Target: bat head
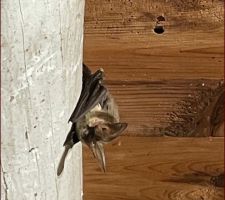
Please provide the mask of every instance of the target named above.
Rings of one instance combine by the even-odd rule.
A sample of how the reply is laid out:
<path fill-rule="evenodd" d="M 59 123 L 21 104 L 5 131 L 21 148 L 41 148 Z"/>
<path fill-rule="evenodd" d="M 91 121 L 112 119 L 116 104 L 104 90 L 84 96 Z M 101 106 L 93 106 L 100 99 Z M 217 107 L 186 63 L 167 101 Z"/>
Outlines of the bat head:
<path fill-rule="evenodd" d="M 121 135 L 124 130 L 126 129 L 127 125 L 127 123 L 100 123 L 94 127 L 95 131 L 95 136 L 96 140 L 100 142 L 104 142 L 106 143 L 111 141 Z"/>
<path fill-rule="evenodd" d="M 97 124 L 93 127 L 89 127 L 88 125 L 85 129 L 83 129 L 80 140 L 82 141 L 89 146 L 94 142 L 107 143 L 111 141 L 121 135 L 124 130 L 126 129 L 127 125 L 127 123 L 106 123 L 102 122 Z"/>

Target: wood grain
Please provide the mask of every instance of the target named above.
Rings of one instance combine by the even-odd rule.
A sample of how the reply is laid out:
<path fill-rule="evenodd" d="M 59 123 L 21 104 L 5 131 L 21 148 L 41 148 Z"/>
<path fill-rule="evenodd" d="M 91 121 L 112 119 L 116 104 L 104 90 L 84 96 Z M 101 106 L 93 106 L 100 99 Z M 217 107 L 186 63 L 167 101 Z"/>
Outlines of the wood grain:
<path fill-rule="evenodd" d="M 223 13 L 223 1 L 218 0 L 212 1 L 195 0 L 185 1 L 176 0 L 172 1 L 164 0 L 157 1 L 137 0 L 95 0 L 97 1 L 88 0 L 86 4 L 84 50 L 84 59 L 85 63 L 96 68 L 100 66 L 105 69 L 108 80 L 154 80 L 169 79 L 208 78 L 212 79 L 223 78 L 223 74 L 224 34 L 223 24 L 224 20 Z M 162 25 L 166 31 L 162 34 L 156 34 L 153 30 L 156 24 Z M 165 21 L 159 23 L 157 18 L 164 15 Z"/>
<path fill-rule="evenodd" d="M 107 84 L 119 105 L 121 119 L 130 123 L 126 134 L 137 135 L 159 135 L 158 128 L 167 126 L 168 122 L 168 113 L 174 110 L 176 103 L 189 95 L 196 89 L 192 85 L 199 81 L 199 79 L 212 79 L 216 80 L 223 79 L 224 75 L 223 63 L 224 57 L 223 20 L 223 5 L 221 1 L 204 1 L 200 0 L 182 1 L 175 0 L 175 1 L 118 0 L 114 1 L 108 0 L 99 0 L 93 1 L 89 0 L 86 2 L 85 19 L 84 58 L 84 62 L 90 66 L 93 71 L 100 67 L 104 68 L 106 75 Z M 164 33 L 160 35 L 152 32 L 157 23 L 162 25 L 165 29 Z M 165 21 L 159 21 L 157 18 L 164 15 Z"/>
<path fill-rule="evenodd" d="M 220 200 L 224 199 L 224 189 L 213 186 L 210 181 L 212 176 L 216 176 L 223 172 L 224 164 L 223 151 L 224 146 L 223 138 L 176 138 L 154 137 L 133 137 L 137 136 L 147 136 L 160 135 L 159 129 L 168 125 L 169 119 L 167 114 L 177 109 L 177 103 L 205 86 L 211 80 L 216 82 L 224 78 L 224 1 L 218 0 L 151 0 L 86 0 L 85 16 L 84 62 L 91 67 L 93 71 L 101 67 L 105 69 L 107 86 L 115 98 L 119 106 L 121 121 L 126 121 L 130 125 L 118 143 L 111 144 L 106 147 L 107 173 L 102 173 L 97 163 L 92 157 L 90 152 L 84 147 L 84 200 L 112 200 L 116 199 L 129 200 Z M 157 34 L 153 31 L 156 26 L 164 29 L 163 34 Z"/>
<path fill-rule="evenodd" d="M 107 172 L 105 173 L 101 172 L 97 162 L 87 148 L 84 148 L 84 200 L 103 200 L 107 199 L 112 200 L 116 199 L 125 200 L 168 200 L 166 199 L 175 200 L 203 200 L 220 200 L 224 199 L 224 189 L 212 185 L 210 181 L 210 177 L 219 175 L 224 169 L 224 142 L 223 138 L 193 138 L 139 137 L 121 137 L 117 142 L 106 146 Z"/>
<path fill-rule="evenodd" d="M 218 85 L 219 81 L 211 80 L 180 80 L 158 81 L 106 81 L 110 91 L 115 98 L 118 104 L 120 113 L 121 121 L 126 121 L 129 125 L 125 133 L 123 133 L 127 135 L 150 136 L 157 135 L 161 135 L 160 129 L 166 127 L 170 121 L 170 113 L 178 110 L 177 104 L 181 102 L 185 98 L 192 96 L 194 100 L 195 95 L 209 88 L 214 88 Z"/>

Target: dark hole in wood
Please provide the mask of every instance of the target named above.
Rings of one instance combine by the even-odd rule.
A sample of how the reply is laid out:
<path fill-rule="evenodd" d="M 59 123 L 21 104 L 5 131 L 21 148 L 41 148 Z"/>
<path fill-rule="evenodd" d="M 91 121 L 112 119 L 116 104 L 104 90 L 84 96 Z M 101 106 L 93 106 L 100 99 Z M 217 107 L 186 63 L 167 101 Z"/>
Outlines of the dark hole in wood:
<path fill-rule="evenodd" d="M 163 26 L 157 26 L 154 28 L 154 32 L 158 34 L 162 34 L 164 31 L 164 30 Z"/>
<path fill-rule="evenodd" d="M 165 18 L 162 16 L 158 16 L 157 19 L 159 21 L 165 21 Z"/>

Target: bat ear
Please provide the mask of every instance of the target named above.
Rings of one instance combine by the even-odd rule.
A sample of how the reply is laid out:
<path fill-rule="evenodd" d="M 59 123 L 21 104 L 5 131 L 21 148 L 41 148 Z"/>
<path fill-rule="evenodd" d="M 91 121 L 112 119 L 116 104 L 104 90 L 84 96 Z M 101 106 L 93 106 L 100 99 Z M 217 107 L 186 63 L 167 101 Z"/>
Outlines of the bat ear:
<path fill-rule="evenodd" d="M 95 131 L 96 139 L 99 141 L 105 142 L 109 142 L 116 138 L 126 129 L 127 125 L 127 123 L 108 123 L 106 124 L 102 124 L 97 126 Z"/>
<path fill-rule="evenodd" d="M 111 135 L 115 135 L 119 136 L 127 127 L 128 124 L 126 123 L 111 123 L 113 124 L 109 124 L 110 129 L 111 131 Z"/>
<path fill-rule="evenodd" d="M 105 156 L 103 144 L 99 143 L 101 142 L 97 142 L 95 143 L 91 146 L 90 147 L 91 150 L 95 158 L 97 158 L 98 161 L 100 165 L 102 170 L 105 172 L 106 172 L 106 167 Z"/>

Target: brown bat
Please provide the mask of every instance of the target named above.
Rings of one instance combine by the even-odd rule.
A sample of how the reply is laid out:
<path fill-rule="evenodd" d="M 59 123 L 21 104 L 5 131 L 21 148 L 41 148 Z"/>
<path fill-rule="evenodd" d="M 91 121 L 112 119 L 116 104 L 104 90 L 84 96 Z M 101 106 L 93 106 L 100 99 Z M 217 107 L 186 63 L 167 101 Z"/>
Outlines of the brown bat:
<path fill-rule="evenodd" d="M 99 69 L 93 75 L 86 65 L 83 64 L 83 81 L 81 94 L 77 104 L 69 120 L 73 124 L 64 143 L 65 149 L 60 161 L 57 172 L 58 177 L 62 173 L 66 156 L 70 148 L 75 144 L 80 141 L 84 144 L 88 146 L 92 152 L 94 156 L 99 162 L 101 167 L 104 172 L 106 171 L 106 167 L 104 149 L 103 144 L 111 141 L 119 136 L 124 131 L 127 126 L 127 123 L 120 123 L 118 109 L 114 100 L 109 93 L 107 89 L 103 84 L 103 80 L 104 74 L 103 69 Z"/>

